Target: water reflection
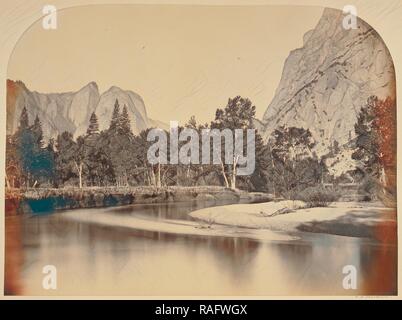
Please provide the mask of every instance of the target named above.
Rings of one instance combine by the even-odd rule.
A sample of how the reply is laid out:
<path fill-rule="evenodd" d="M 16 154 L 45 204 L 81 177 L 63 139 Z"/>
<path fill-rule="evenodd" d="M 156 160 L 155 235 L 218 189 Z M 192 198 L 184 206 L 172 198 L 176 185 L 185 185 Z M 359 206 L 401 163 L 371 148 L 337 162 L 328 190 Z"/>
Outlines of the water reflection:
<path fill-rule="evenodd" d="M 114 208 L 112 210 L 114 213 L 127 215 L 128 214 L 135 216 L 141 216 L 142 218 L 157 219 L 178 219 L 191 220 L 192 218 L 188 216 L 189 212 L 207 207 L 224 205 L 231 204 L 239 202 L 232 199 L 226 199 L 228 200 L 210 201 L 198 201 L 161 203 L 159 204 L 138 204 Z"/>
<path fill-rule="evenodd" d="M 242 238 L 214 237 L 202 237 L 161 233 L 103 226 L 69 220 L 57 214 L 47 216 L 19 217 L 6 218 L 7 243 L 6 254 L 6 294 L 43 295 L 233 295 L 375 295 L 396 293 L 396 246 L 376 243 L 361 239 L 315 234 L 301 234 L 302 240 L 283 242 L 263 242 Z M 187 219 L 187 212 L 209 205 L 204 203 L 172 203 L 121 207 L 111 210 L 116 214 L 128 214 L 157 219 Z M 355 264 L 359 274 L 357 291 L 345 291 L 342 287 L 342 267 L 348 264 Z M 58 272 L 58 289 L 53 291 L 42 290 L 42 267 L 48 264 L 56 265 Z M 382 273 L 386 264 L 386 274 Z"/>

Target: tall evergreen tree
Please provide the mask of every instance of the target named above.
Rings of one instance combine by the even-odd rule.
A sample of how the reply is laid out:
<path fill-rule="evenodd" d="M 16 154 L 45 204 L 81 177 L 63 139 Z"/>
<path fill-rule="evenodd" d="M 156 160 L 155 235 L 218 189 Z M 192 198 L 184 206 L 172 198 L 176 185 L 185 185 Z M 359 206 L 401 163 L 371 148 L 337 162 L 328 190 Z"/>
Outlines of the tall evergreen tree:
<path fill-rule="evenodd" d="M 116 129 L 119 127 L 120 117 L 120 108 L 119 104 L 118 99 L 116 99 L 113 112 L 112 115 L 112 117 L 110 125 L 110 129 Z"/>
<path fill-rule="evenodd" d="M 38 144 L 39 148 L 43 148 L 44 144 L 43 139 L 43 134 L 42 125 L 38 115 L 37 115 L 31 128 L 31 130 L 35 138 L 36 143 Z"/>
<path fill-rule="evenodd" d="M 77 148 L 76 143 L 73 138 L 73 135 L 69 132 L 65 131 L 57 136 L 56 145 L 57 150 L 56 155 L 57 180 L 58 184 L 63 185 L 72 178 L 78 178 L 78 173 L 74 162 Z"/>
<path fill-rule="evenodd" d="M 18 158 L 18 166 L 21 170 L 21 186 L 25 185 L 25 187 L 34 187 L 43 183 L 49 183 L 53 178 L 54 172 L 53 159 L 51 153 L 47 150 L 43 148 L 43 135 L 42 126 L 38 116 L 36 117 L 33 125 L 29 127 L 29 121 L 27 109 L 24 107 L 20 116 L 20 122 L 18 130 L 13 137 L 16 144 L 16 154 Z"/>
<path fill-rule="evenodd" d="M 90 135 L 96 134 L 99 133 L 99 128 L 98 119 L 94 111 L 91 115 L 89 123 L 89 126 L 87 130 L 87 134 Z"/>
<path fill-rule="evenodd" d="M 131 132 L 131 126 L 129 117 L 128 110 L 126 105 L 124 105 L 121 116 L 120 126 L 123 134 L 130 134 Z"/>
<path fill-rule="evenodd" d="M 24 106 L 21 113 L 20 118 L 19 128 L 22 129 L 20 130 L 27 129 L 29 126 L 29 122 L 28 113 L 26 107 Z"/>
<path fill-rule="evenodd" d="M 379 101 L 376 96 L 372 96 L 367 101 L 366 105 L 362 107 L 358 116 L 355 126 L 356 140 L 354 153 L 352 154 L 352 158 L 356 160 L 361 161 L 366 171 L 374 176 L 379 177 L 381 169 L 380 158 L 380 154 L 379 137 L 376 122 L 376 108 Z"/>

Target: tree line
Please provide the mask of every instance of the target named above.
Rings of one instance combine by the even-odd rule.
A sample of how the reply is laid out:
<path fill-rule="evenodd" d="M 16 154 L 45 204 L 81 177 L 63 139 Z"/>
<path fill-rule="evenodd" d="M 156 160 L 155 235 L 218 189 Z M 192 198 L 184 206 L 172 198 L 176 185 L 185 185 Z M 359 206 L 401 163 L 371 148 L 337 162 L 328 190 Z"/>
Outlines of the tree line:
<path fill-rule="evenodd" d="M 317 143 L 308 129 L 281 126 L 275 130 L 266 143 L 257 131 L 255 137 L 255 170 L 250 176 L 236 176 L 236 164 L 150 164 L 147 159 L 147 151 L 152 143 L 146 140 L 150 129 L 144 130 L 137 135 L 133 133 L 127 106 L 120 107 L 119 102 L 116 98 L 109 127 L 101 132 L 95 112 L 90 117 L 86 133 L 74 139 L 73 134 L 66 131 L 45 143 L 41 123 L 38 115 L 30 125 L 27 108 L 22 110 L 17 131 L 12 135 L 7 135 L 6 162 L 6 184 L 8 188 L 54 187 L 58 188 L 68 186 L 82 187 L 101 186 L 182 186 L 217 185 L 251 191 L 260 191 L 288 197 L 308 187 L 319 185 L 331 179 L 325 164 L 325 157 L 318 157 L 313 150 Z M 202 129 L 244 129 L 254 129 L 255 107 L 249 99 L 238 96 L 229 99 L 226 107 L 216 109 L 214 120 L 209 123 L 199 124 L 193 116 L 179 131 L 189 127 L 200 133 Z M 367 137 L 373 124 L 365 114 L 371 110 L 368 103 L 362 110 L 355 128 L 357 138 L 355 158 L 366 162 L 366 167 L 362 169 L 369 174 L 379 159 L 362 160 L 367 157 L 367 148 L 361 141 L 373 140 L 378 141 L 378 137 Z M 369 152 L 378 153 L 373 145 Z M 222 153 L 225 148 L 222 140 Z"/>

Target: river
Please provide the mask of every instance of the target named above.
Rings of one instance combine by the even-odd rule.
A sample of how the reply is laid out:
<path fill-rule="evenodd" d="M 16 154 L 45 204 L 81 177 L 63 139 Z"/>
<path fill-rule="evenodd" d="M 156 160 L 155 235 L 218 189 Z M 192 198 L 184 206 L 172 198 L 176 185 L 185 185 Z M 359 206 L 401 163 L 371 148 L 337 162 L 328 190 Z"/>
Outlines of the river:
<path fill-rule="evenodd" d="M 206 236 L 139 230 L 133 228 L 112 226 L 68 219 L 69 211 L 46 215 L 6 217 L 6 286 L 9 294 L 34 295 L 52 295 L 75 296 L 79 295 L 146 296 L 232 296 L 367 295 L 396 294 L 396 248 L 367 239 L 297 232 L 291 235 L 294 239 L 278 240 L 262 240 L 242 236 L 243 230 L 234 231 L 232 236 Z M 169 219 L 191 221 L 187 214 L 191 211 L 213 205 L 222 205 L 228 203 L 180 202 L 181 203 L 134 205 L 104 209 L 109 214 L 126 219 L 165 221 Z M 46 265 L 55 265 L 57 272 L 57 290 L 46 290 L 42 288 L 43 273 L 42 268 Z M 357 290 L 347 290 L 343 288 L 343 268 L 347 265 L 353 265 L 357 271 Z M 86 210 L 76 209 L 74 215 Z"/>

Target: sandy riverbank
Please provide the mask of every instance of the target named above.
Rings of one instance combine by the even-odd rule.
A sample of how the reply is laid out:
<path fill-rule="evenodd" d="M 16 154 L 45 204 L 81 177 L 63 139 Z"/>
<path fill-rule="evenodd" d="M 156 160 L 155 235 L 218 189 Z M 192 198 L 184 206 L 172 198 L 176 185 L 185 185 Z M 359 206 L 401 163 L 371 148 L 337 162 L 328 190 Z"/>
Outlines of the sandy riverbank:
<path fill-rule="evenodd" d="M 190 216 L 211 225 L 218 224 L 249 228 L 266 229 L 277 231 L 289 232 L 300 231 L 323 233 L 355 237 L 365 237 L 374 238 L 382 241 L 391 242 L 395 240 L 396 234 L 396 213 L 395 209 L 385 208 L 381 203 L 359 202 L 337 202 L 326 208 L 306 208 L 302 202 L 298 201 L 282 201 L 256 204 L 239 204 L 201 209 L 190 213 Z"/>
<path fill-rule="evenodd" d="M 212 228 L 196 221 L 179 220 L 171 219 L 159 219 L 145 218 L 137 216 L 125 215 L 118 215 L 114 213 L 107 208 L 102 209 L 93 209 L 75 210 L 59 214 L 59 216 L 69 220 L 73 220 L 79 222 L 118 228 L 122 228 L 154 232 L 161 232 L 170 234 L 181 235 L 198 236 L 241 237 L 251 239 L 270 241 L 284 241 L 295 240 L 298 238 L 283 233 L 275 232 L 268 230 L 261 230 L 242 228 L 231 228 L 221 225 L 217 225 Z"/>

